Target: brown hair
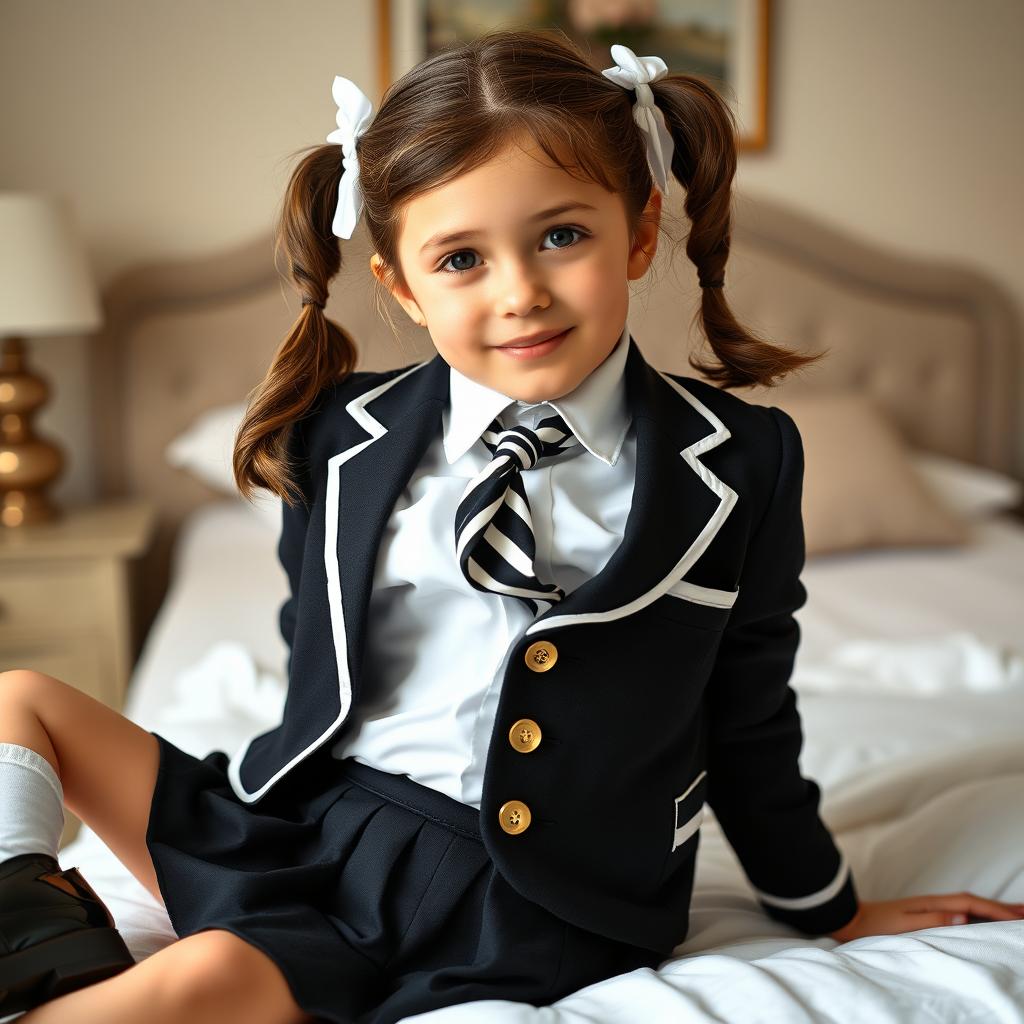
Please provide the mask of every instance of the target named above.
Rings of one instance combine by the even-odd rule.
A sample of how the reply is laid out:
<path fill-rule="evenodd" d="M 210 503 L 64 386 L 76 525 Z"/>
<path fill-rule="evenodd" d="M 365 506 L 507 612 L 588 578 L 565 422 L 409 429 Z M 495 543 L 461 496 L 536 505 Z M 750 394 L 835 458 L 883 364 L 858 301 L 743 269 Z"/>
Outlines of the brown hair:
<path fill-rule="evenodd" d="M 363 218 L 375 251 L 381 256 L 384 284 L 404 284 L 396 251 L 405 203 L 484 163 L 524 133 L 532 137 L 554 164 L 621 194 L 632 239 L 654 187 L 642 134 L 632 118 L 635 94 L 600 74 L 571 39 L 558 30 L 499 30 L 432 55 L 390 86 L 372 120 L 357 140 Z M 315 303 L 327 303 L 328 284 L 342 266 L 339 239 L 331 232 L 343 155 L 340 146 L 328 144 L 308 149 L 289 180 L 276 233 L 275 253 L 285 252 L 290 275 L 306 305 L 279 348 L 263 381 L 254 390 L 236 439 L 234 469 L 237 486 L 247 499 L 253 487 L 265 486 L 286 500 L 298 491 L 288 450 L 289 427 L 309 413 L 320 390 L 349 376 L 357 360 L 356 342 Z M 730 249 L 731 185 L 736 170 L 736 124 L 731 109 L 712 87 L 693 75 L 672 72 L 651 86 L 674 140 L 673 173 L 686 190 L 684 208 L 691 225 L 685 248 L 702 284 L 722 280 Z M 721 287 L 702 287 L 698 316 L 718 363 L 704 364 L 689 356 L 690 365 L 724 388 L 774 384 L 777 378 L 821 357 L 791 353 L 749 333 L 733 316 Z M 571 154 L 571 167 L 559 156 L 563 148 Z"/>

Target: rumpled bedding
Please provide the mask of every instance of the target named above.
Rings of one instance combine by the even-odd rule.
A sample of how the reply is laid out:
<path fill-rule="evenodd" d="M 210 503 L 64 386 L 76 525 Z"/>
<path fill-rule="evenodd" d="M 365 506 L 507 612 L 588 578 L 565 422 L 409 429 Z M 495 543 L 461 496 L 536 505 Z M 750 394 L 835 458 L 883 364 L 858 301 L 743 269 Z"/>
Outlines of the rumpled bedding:
<path fill-rule="evenodd" d="M 964 890 L 1005 901 L 1024 902 L 1024 683 L 1016 631 L 1024 596 L 1024 528 L 999 524 L 973 556 L 913 555 L 809 564 L 803 575 L 811 598 L 800 614 L 804 638 L 793 679 L 806 734 L 800 769 L 822 786 L 821 814 L 850 861 L 861 898 L 874 900 Z M 709 808 L 702 825 L 689 935 L 664 964 L 601 981 L 544 1008 L 498 1000 L 453 1006 L 408 1019 L 439 1024 L 472 1021 L 578 1024 L 585 1022 L 832 1022 L 987 1021 L 1024 1024 L 1024 921 L 976 923 L 864 938 L 841 944 L 827 937 L 808 937 L 769 918 L 760 907 Z M 137 668 L 125 713 L 200 757 L 215 747 L 231 753 L 249 736 L 277 724 L 283 704 L 283 648 L 265 623 L 274 622 L 286 585 L 274 557 L 274 536 L 247 508 L 209 505 L 188 524 L 177 555 L 175 580 Z M 165 912 L 90 830 L 85 827 L 61 854 L 62 866 L 77 866 L 106 902 L 136 959 L 144 959 L 175 939 Z M 972 564 L 992 604 L 966 593 L 960 609 L 949 606 L 971 582 Z M 902 631 L 894 613 L 912 590 L 916 599 Z M 923 599 L 925 589 L 940 596 L 931 615 Z"/>

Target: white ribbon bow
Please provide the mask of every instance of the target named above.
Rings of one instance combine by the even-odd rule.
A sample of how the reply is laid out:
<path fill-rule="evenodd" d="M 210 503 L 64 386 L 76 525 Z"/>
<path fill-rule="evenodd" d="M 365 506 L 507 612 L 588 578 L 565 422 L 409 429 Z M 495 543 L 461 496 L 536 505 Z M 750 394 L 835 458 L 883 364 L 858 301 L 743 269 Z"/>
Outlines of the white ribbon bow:
<path fill-rule="evenodd" d="M 664 195 L 668 195 L 674 144 L 662 111 L 656 105 L 650 85 L 668 74 L 667 66 L 661 58 L 653 55 L 638 58 L 632 50 L 622 44 L 613 44 L 610 49 L 616 66 L 603 70 L 602 74 L 624 88 L 635 90 L 637 95 L 633 108 L 634 120 L 645 136 L 648 161 L 652 175 Z"/>
<path fill-rule="evenodd" d="M 359 165 L 355 147 L 356 141 L 366 128 L 371 118 L 372 106 L 370 101 L 354 82 L 341 76 L 335 76 L 331 93 L 338 107 L 336 119 L 338 127 L 325 138 L 327 142 L 341 144 L 343 153 L 343 170 L 339 181 L 337 205 L 332 226 L 333 233 L 340 238 L 351 238 L 362 211 L 363 199 L 359 183 Z"/>

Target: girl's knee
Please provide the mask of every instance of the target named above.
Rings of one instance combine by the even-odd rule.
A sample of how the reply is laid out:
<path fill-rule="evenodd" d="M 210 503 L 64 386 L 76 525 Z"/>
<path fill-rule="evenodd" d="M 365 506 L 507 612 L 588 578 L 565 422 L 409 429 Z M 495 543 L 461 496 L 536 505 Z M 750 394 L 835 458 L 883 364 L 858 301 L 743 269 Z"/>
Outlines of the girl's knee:
<path fill-rule="evenodd" d="M 60 778 L 62 774 L 59 761 L 51 736 L 43 722 L 41 709 L 56 702 L 57 688 L 66 685 L 53 677 L 28 669 L 0 670 L 0 741 L 29 747 L 46 759 Z"/>
<path fill-rule="evenodd" d="M 0 697 L 16 693 L 32 696 L 43 687 L 53 682 L 53 678 L 42 673 L 28 669 L 8 669 L 0 672 Z"/>
<path fill-rule="evenodd" d="M 73 689 L 68 684 L 57 678 L 31 669 L 8 669 L 0 672 L 0 698 L 9 706 L 13 701 L 16 705 L 35 710 L 44 705 L 49 698 L 52 702 L 56 690 L 63 688 Z"/>

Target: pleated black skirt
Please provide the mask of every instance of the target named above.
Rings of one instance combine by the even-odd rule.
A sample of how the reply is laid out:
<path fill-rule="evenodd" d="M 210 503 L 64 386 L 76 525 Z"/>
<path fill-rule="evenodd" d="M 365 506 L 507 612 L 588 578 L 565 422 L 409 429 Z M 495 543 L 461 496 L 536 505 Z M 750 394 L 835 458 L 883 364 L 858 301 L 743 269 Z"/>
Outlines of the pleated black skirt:
<path fill-rule="evenodd" d="M 385 772 L 349 758 L 342 761 L 315 751 L 253 806 L 238 800 L 227 779 L 228 754 L 217 750 L 198 760 L 155 732 L 161 752 L 146 839 L 169 918 L 179 938 L 213 927 L 228 930 L 261 950 L 279 966 L 299 1007 L 316 1018 L 338 1024 L 389 1024 L 428 1010 L 477 1000 L 502 999 L 544 1006 L 594 982 L 642 967 L 655 967 L 663 958 L 650 950 L 619 943 L 571 925 L 516 892 L 492 864 L 479 833 L 479 810 L 404 776 Z"/>

